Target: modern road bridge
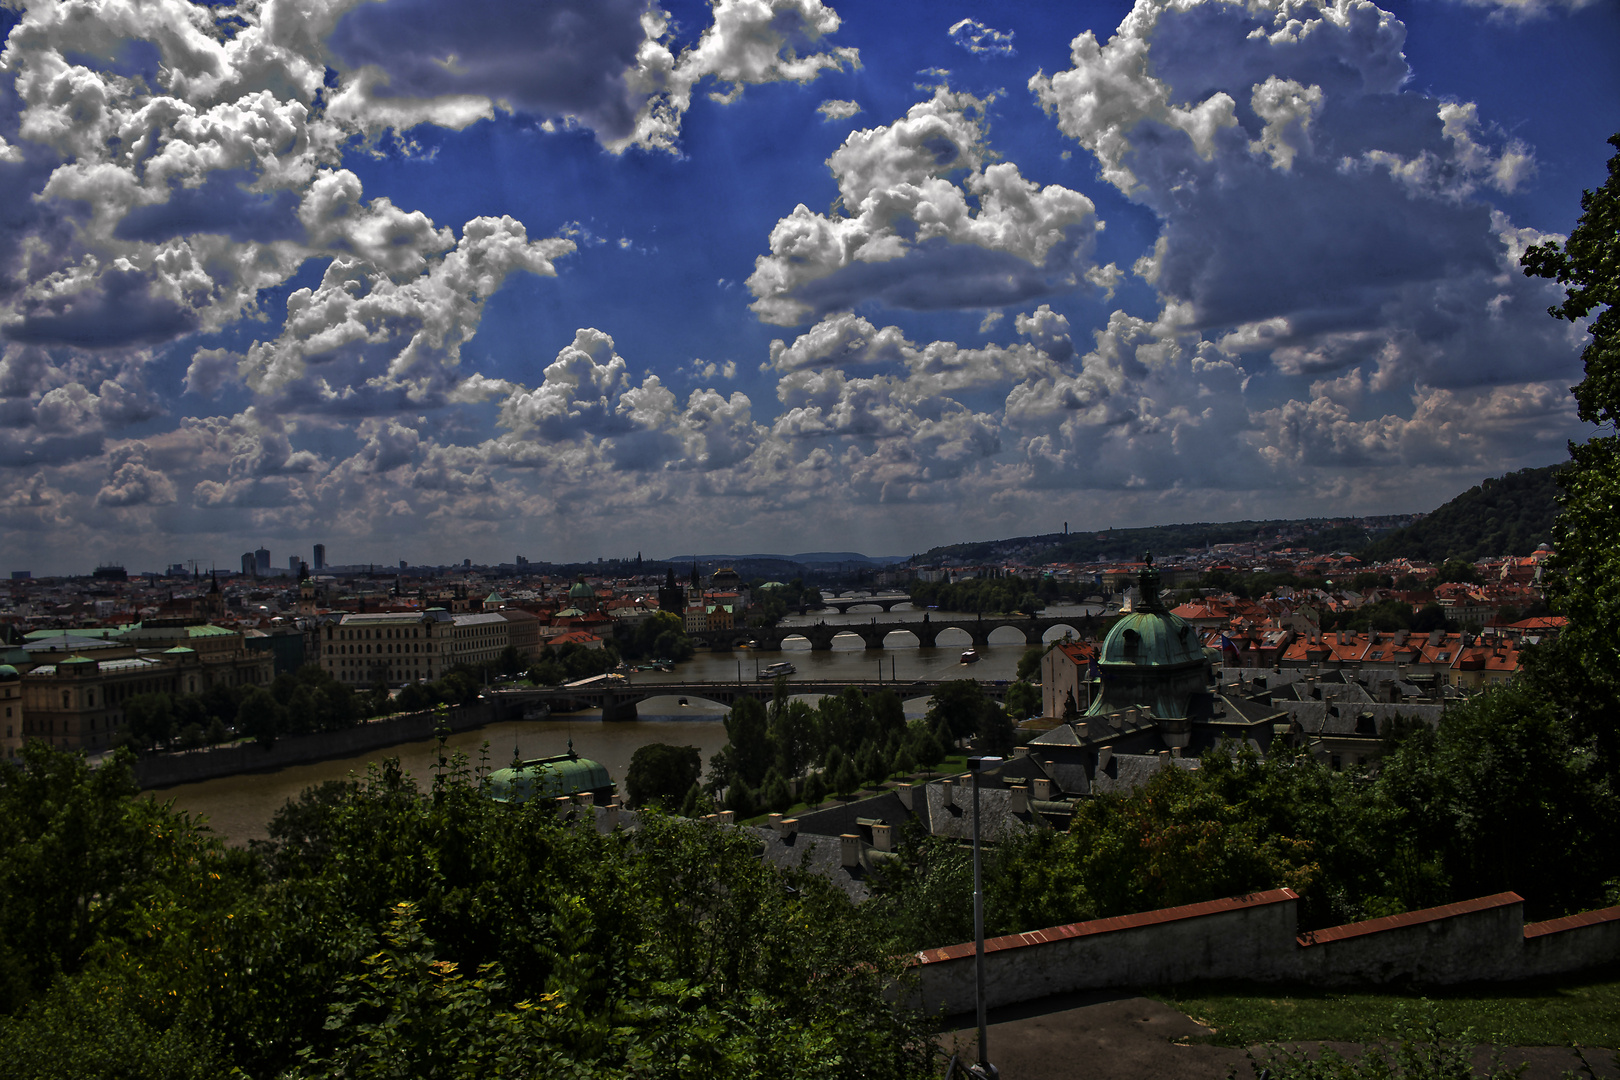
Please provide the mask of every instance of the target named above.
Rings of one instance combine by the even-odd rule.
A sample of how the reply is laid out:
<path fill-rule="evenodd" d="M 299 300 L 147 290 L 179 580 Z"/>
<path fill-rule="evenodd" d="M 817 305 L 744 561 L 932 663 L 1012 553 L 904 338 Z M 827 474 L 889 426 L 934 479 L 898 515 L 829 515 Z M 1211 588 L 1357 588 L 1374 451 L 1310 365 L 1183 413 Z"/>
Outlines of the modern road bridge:
<path fill-rule="evenodd" d="M 904 594 L 886 594 L 882 595 L 830 597 L 823 594 L 821 608 L 834 608 L 841 614 L 847 613 L 852 607 L 864 605 L 874 605 L 880 607 L 886 613 L 898 604 L 911 602 L 911 596 Z"/>

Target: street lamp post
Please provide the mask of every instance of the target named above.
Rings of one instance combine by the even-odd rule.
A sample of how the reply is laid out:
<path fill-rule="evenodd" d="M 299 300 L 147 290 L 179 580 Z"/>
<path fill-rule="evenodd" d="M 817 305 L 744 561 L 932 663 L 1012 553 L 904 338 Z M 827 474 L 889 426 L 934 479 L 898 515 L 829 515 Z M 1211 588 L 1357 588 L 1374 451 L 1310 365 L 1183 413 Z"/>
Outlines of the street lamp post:
<path fill-rule="evenodd" d="M 987 1045 L 987 1010 L 985 988 L 983 901 L 980 842 L 980 778 L 985 771 L 994 771 L 1004 760 L 997 756 L 969 757 L 968 766 L 973 778 L 973 859 L 975 958 L 975 990 L 979 1048 L 979 1059 L 975 1071 L 979 1077 L 994 1078 L 1000 1074 L 989 1060 Z"/>

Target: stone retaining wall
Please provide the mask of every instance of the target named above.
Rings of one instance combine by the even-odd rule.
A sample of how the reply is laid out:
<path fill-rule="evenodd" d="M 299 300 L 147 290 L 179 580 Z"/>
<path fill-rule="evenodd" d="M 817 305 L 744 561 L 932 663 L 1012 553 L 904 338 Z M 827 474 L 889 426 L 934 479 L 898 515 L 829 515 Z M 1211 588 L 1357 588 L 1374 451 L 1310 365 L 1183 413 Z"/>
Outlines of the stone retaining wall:
<path fill-rule="evenodd" d="M 159 788 L 245 772 L 270 771 L 293 765 L 348 756 L 433 737 L 441 716 L 432 710 L 369 721 L 350 728 L 332 732 L 279 737 L 269 750 L 252 743 L 146 756 L 136 760 L 134 774 L 142 788 Z M 480 727 L 496 719 L 494 706 L 485 703 L 449 709 L 444 721 L 452 733 Z"/>
<path fill-rule="evenodd" d="M 986 941 L 986 993 L 989 1006 L 996 1007 L 1079 990 L 1181 984 L 1206 980 L 1294 982 L 1343 987 L 1404 983 L 1440 985 L 1568 973 L 1620 961 L 1620 906 L 1528 926 L 1522 921 L 1522 897 L 1508 893 L 1298 935 L 1296 928 L 1297 895 L 1286 888 L 1246 896 L 1050 928 Z M 974 945 L 967 943 L 921 952 L 914 958 L 919 1002 L 926 1011 L 967 1012 L 974 1008 Z"/>

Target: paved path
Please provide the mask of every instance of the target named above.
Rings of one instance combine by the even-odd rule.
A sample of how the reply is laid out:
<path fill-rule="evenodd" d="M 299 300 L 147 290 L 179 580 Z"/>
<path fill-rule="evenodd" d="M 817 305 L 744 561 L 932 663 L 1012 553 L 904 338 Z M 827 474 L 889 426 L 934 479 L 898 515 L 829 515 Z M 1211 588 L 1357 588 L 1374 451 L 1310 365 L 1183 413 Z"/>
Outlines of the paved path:
<path fill-rule="evenodd" d="M 1191 1042 L 1210 1031 L 1173 1008 L 1152 999 L 1101 993 L 1059 996 L 990 1012 L 989 1053 L 1003 1080 L 1225 1080 L 1232 1068 L 1239 1080 L 1250 1080 L 1253 1074 L 1244 1051 Z M 1508 1064 L 1530 1063 L 1523 1080 L 1559 1080 L 1565 1071 L 1579 1068 L 1574 1052 L 1558 1047 L 1508 1048 L 1503 1055 Z M 948 1053 L 954 1049 L 967 1061 L 976 1060 L 976 1029 L 971 1016 L 957 1016 L 953 1022 L 965 1025 L 941 1038 Z M 1595 1050 L 1586 1054 L 1601 1079 L 1620 1077 L 1613 1065 L 1613 1051 Z M 1490 1049 L 1482 1048 L 1475 1058 L 1476 1075 L 1484 1076 Z M 1359 1052 L 1359 1046 L 1329 1043 L 1347 1057 Z"/>

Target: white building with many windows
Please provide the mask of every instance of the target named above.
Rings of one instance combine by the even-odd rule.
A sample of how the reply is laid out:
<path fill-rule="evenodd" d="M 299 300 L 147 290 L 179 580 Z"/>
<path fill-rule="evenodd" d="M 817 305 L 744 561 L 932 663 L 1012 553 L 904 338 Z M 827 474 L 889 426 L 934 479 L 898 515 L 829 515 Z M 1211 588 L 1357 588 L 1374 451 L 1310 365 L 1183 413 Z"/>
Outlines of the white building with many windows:
<path fill-rule="evenodd" d="M 352 686 L 368 686 L 380 681 L 392 684 L 439 679 L 454 664 L 453 617 L 439 608 L 424 613 L 398 612 L 347 614 L 321 628 L 321 663 L 337 680 Z"/>

